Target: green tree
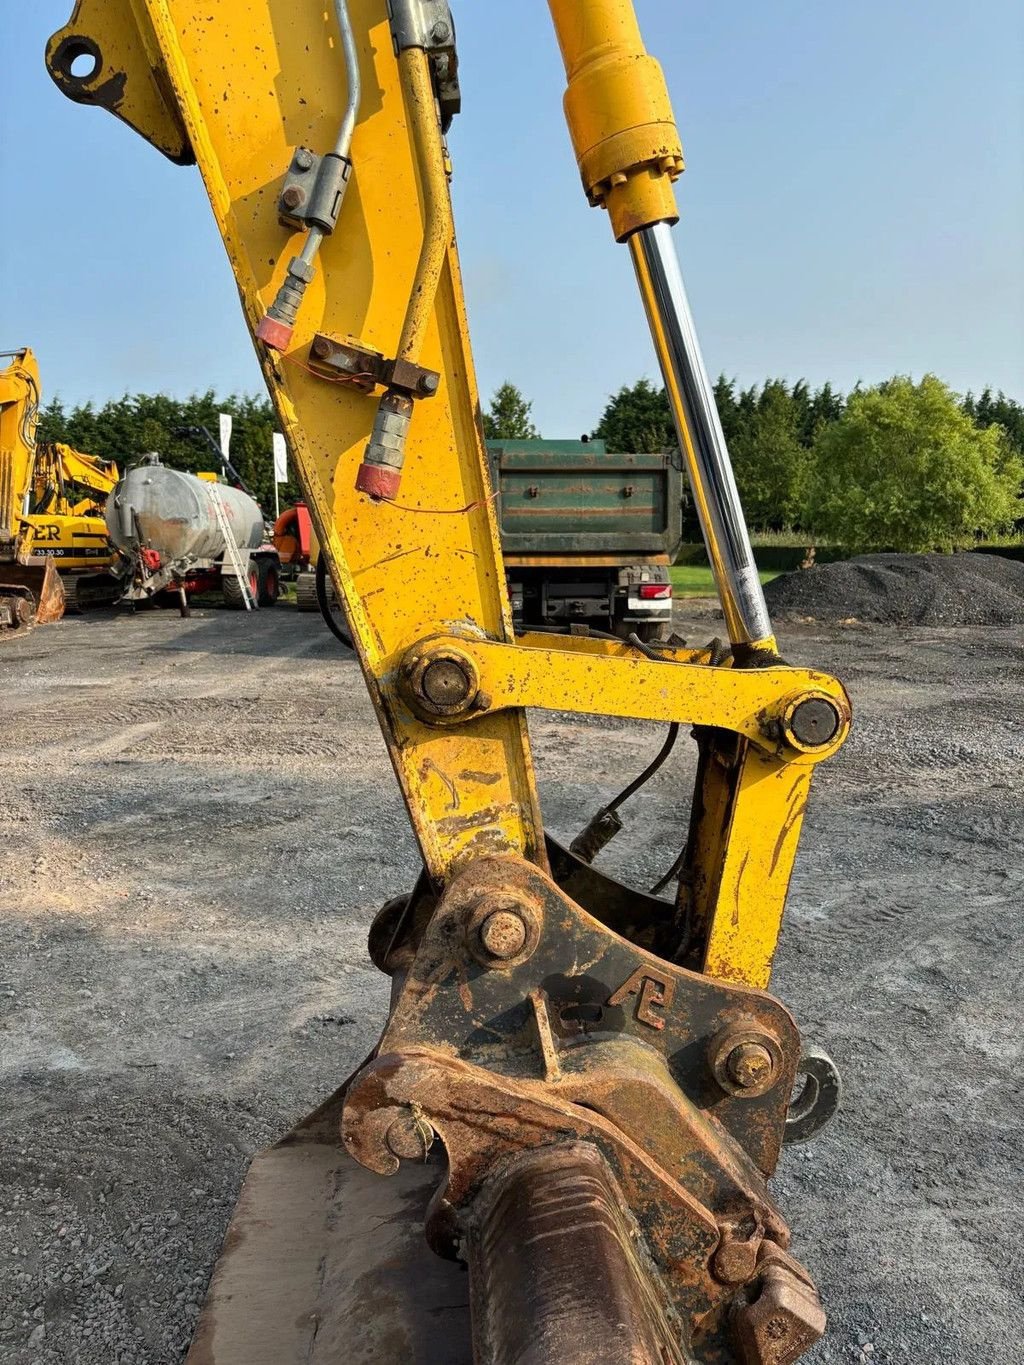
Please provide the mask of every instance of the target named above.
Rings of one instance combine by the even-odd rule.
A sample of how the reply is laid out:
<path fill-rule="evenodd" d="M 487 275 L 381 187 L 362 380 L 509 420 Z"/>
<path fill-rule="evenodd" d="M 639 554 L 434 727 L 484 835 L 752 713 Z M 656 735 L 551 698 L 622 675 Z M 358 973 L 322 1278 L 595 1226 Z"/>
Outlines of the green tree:
<path fill-rule="evenodd" d="M 820 428 L 815 444 L 813 472 L 808 485 L 804 524 L 820 536 L 856 550 L 949 551 L 970 545 L 978 535 L 996 533 L 1021 514 L 1020 490 L 1024 467 L 1000 427 L 980 428 L 945 384 L 930 374 L 917 384 L 901 376 L 873 388 L 854 391 L 840 420 Z"/>
<path fill-rule="evenodd" d="M 532 404 L 526 400 L 520 390 L 512 382 L 507 381 L 498 388 L 493 396 L 488 410 L 483 416 L 484 433 L 488 440 L 515 440 L 536 439 L 539 435 L 530 418 Z"/>
<path fill-rule="evenodd" d="M 274 502 L 272 436 L 277 423 L 267 398 L 233 395 L 222 399 L 210 391 L 179 400 L 163 394 L 121 396 L 96 408 L 90 402 L 67 411 L 58 396 L 43 411 L 39 431 L 39 439 L 64 441 L 77 449 L 116 461 L 122 468 L 136 462 L 143 453 L 155 450 L 169 466 L 193 473 L 219 470 L 219 459 L 204 441 L 180 434 L 183 429 L 204 426 L 217 438 L 219 413 L 230 413 L 233 419 L 231 459 L 267 515 L 272 513 Z M 279 488 L 282 507 L 294 503 L 301 495 L 292 470 L 289 482 Z"/>
<path fill-rule="evenodd" d="M 805 383 L 792 392 L 783 380 L 767 380 L 759 392 L 750 389 L 740 395 L 732 422 L 733 429 L 729 443 L 738 487 L 748 522 L 755 529 L 784 529 L 796 525 L 803 506 L 811 456 L 800 438 L 807 422 L 810 399 Z"/>
<path fill-rule="evenodd" d="M 827 382 L 814 393 L 811 399 L 808 416 L 809 420 L 802 434 L 802 439 L 808 447 L 812 447 L 818 433 L 821 428 L 840 419 L 845 409 L 846 401 L 842 394 L 833 389 L 831 383 Z"/>
<path fill-rule="evenodd" d="M 739 429 L 740 422 L 735 380 L 728 380 L 724 375 L 720 375 L 714 384 L 714 395 L 726 443 L 730 446 Z"/>
<path fill-rule="evenodd" d="M 963 409 L 983 429 L 997 424 L 1004 430 L 1015 452 L 1024 458 L 1024 407 L 1000 391 L 994 396 L 990 387 L 986 387 L 977 399 L 969 392 L 963 400 Z"/>
<path fill-rule="evenodd" d="M 655 386 L 644 377 L 631 386 L 625 386 L 609 399 L 600 421 L 594 431 L 593 436 L 606 442 L 610 450 L 616 453 L 655 453 L 670 452 L 678 448 L 674 424 L 665 390 Z"/>

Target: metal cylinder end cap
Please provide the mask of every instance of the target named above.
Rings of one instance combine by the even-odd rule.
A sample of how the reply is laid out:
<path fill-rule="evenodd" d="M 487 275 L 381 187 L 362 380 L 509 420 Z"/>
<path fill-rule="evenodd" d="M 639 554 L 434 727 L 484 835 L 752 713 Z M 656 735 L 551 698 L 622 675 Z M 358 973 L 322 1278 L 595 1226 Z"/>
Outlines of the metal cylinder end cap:
<path fill-rule="evenodd" d="M 284 352 L 290 345 L 293 333 L 293 326 L 277 321 L 268 314 L 262 318 L 257 328 L 257 339 L 273 350 Z"/>
<path fill-rule="evenodd" d="M 844 707 L 834 698 L 823 693 L 808 693 L 795 698 L 789 702 L 782 717 L 782 731 L 787 742 L 794 748 L 807 753 L 814 753 L 830 747 L 843 737 L 849 723 L 849 717 Z"/>
<path fill-rule="evenodd" d="M 364 462 L 359 467 L 355 486 L 357 491 L 364 494 L 375 501 L 393 501 L 398 497 L 401 481 L 401 471 L 397 468 Z"/>
<path fill-rule="evenodd" d="M 430 716 L 441 717 L 457 717 L 478 709 L 479 677 L 477 666 L 469 654 L 449 646 L 435 648 L 419 648 L 410 652 L 403 665 L 402 678 L 406 695 L 416 708 Z"/>

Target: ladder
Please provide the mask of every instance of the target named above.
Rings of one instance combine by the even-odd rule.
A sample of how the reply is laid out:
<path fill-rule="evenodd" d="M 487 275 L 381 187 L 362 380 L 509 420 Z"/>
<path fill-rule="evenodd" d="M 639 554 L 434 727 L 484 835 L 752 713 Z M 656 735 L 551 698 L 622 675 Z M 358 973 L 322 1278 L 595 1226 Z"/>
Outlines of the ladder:
<path fill-rule="evenodd" d="M 258 604 L 252 591 L 247 571 L 243 565 L 233 533 L 229 524 L 218 484 L 210 481 L 206 485 L 212 503 L 225 548 L 225 558 L 237 577 L 240 587 L 245 610 L 257 610 Z"/>

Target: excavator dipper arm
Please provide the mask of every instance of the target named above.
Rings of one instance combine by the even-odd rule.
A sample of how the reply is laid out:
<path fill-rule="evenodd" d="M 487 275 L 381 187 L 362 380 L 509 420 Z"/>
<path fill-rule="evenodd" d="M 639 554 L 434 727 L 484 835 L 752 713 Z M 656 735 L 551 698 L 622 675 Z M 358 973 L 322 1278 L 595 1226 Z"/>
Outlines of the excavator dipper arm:
<path fill-rule="evenodd" d="M 567 73 L 566 114 L 587 198 L 608 210 L 615 237 L 629 245 L 669 392 L 730 635 L 729 649 L 659 649 L 586 637 L 514 636 L 484 446 L 451 212 L 447 129 L 460 104 L 454 19 L 445 0 L 208 0 L 79 0 L 69 25 L 49 40 L 47 66 L 66 95 L 113 111 L 177 163 L 198 163 L 234 271 L 246 317 L 346 617 L 422 853 L 424 872 L 412 896 L 384 907 L 369 936 L 373 960 L 393 978 L 392 1011 L 375 1054 L 320 1112 L 252 1166 L 192 1349 L 191 1362 L 272 1361 L 681 1362 L 788 1365 L 822 1333 L 824 1314 L 765 1185 L 779 1156 L 801 1058 L 799 1034 L 785 1009 L 765 994 L 813 768 L 846 739 L 850 705 L 839 683 L 779 659 L 671 241 L 681 150 L 661 69 L 644 50 L 630 0 L 550 0 Z M 675 903 L 626 890 L 544 837 L 526 723 L 529 706 L 692 724 L 701 757 Z M 469 1266 L 471 1327 L 464 1294 L 410 1240 L 401 1208 L 436 1185 L 426 1224 L 431 1247 Z M 438 1301 L 450 1307 L 455 1326 L 438 1331 Z"/>

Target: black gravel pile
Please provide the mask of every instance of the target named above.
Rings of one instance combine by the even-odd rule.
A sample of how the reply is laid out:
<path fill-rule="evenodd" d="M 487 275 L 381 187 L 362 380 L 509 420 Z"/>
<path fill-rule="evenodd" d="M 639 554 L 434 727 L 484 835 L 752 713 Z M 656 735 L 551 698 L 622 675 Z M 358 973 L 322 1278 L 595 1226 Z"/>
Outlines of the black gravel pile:
<path fill-rule="evenodd" d="M 773 580 L 765 589 L 770 611 L 778 619 L 811 620 L 829 623 L 856 621 L 900 625 L 945 626 L 989 625 L 1004 626 L 1024 624 L 1024 563 L 977 552 L 948 555 L 871 554 L 790 573 Z"/>

